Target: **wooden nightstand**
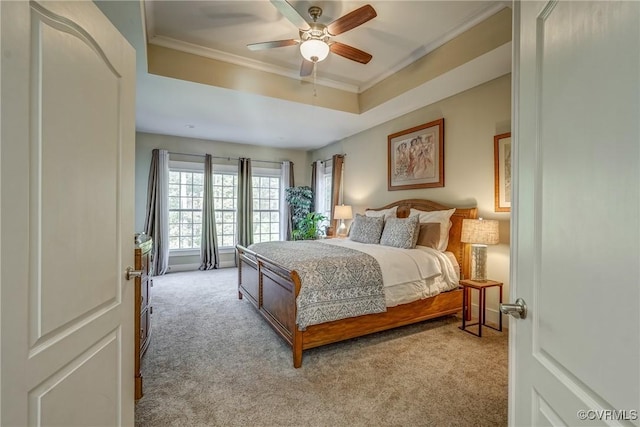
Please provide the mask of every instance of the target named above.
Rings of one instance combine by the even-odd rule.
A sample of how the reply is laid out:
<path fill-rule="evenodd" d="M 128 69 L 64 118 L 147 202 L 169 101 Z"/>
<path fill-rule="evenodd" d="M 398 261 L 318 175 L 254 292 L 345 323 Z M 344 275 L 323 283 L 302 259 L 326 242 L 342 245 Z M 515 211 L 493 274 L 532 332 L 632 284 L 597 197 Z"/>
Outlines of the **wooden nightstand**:
<path fill-rule="evenodd" d="M 495 281 L 489 280 L 482 282 L 465 279 L 460 280 L 460 285 L 464 287 L 463 294 L 463 307 L 462 324 L 461 329 L 473 335 L 480 337 L 482 336 L 482 325 L 498 331 L 502 331 L 502 315 L 499 311 L 499 327 L 497 328 L 486 324 L 486 289 L 492 287 L 499 287 L 499 302 L 502 303 L 502 289 L 503 283 Z M 467 319 L 470 318 L 470 313 L 467 313 L 467 302 L 470 297 L 471 288 L 479 291 L 479 307 L 478 322 L 474 323 L 467 323 Z M 478 324 L 478 332 L 477 334 L 467 329 L 470 326 L 474 326 Z"/>

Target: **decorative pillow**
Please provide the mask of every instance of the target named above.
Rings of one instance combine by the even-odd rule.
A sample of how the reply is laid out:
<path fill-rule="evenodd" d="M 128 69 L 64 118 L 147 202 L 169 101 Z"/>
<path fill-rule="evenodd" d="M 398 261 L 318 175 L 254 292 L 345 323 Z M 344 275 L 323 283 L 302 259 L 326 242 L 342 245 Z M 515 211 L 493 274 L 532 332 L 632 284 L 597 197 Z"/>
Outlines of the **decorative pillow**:
<path fill-rule="evenodd" d="M 440 223 L 420 223 L 419 228 L 419 232 L 417 241 L 415 245 L 429 247 L 437 250 L 439 244 L 440 238 Z"/>
<path fill-rule="evenodd" d="M 416 216 L 402 219 L 398 218 L 390 218 L 386 220 L 380 241 L 381 245 L 389 246 L 407 249 L 411 249 L 415 247 L 418 238 L 419 224 L 419 218 Z"/>
<path fill-rule="evenodd" d="M 391 218 L 396 218 L 397 216 L 397 211 L 398 207 L 396 206 L 388 209 L 378 210 L 366 210 L 365 212 L 365 216 L 370 217 L 383 217 L 386 219 L 384 220 Z"/>
<path fill-rule="evenodd" d="M 350 229 L 349 239 L 353 241 L 370 244 L 377 244 L 380 242 L 380 238 L 384 224 L 384 217 L 367 217 L 357 213 Z"/>
<path fill-rule="evenodd" d="M 448 210 L 434 211 L 422 211 L 414 209 L 410 209 L 410 216 L 418 216 L 420 223 L 440 223 L 440 237 L 438 245 L 436 249 L 440 251 L 445 251 L 448 245 L 449 236 L 449 232 L 451 225 L 450 218 L 456 210 L 453 208 Z"/>

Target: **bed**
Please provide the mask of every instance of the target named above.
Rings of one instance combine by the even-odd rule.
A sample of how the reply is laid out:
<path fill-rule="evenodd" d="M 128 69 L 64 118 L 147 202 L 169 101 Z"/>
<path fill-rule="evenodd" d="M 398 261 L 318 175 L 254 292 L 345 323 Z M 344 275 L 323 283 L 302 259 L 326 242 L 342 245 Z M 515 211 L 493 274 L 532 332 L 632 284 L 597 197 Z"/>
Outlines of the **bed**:
<path fill-rule="evenodd" d="M 421 298 L 409 303 L 392 304 L 383 311 L 319 323 L 307 322 L 301 327 L 296 323 L 299 319 L 297 301 L 301 291 L 301 273 L 289 263 L 287 267 L 262 253 L 237 244 L 238 267 L 238 298 L 249 300 L 272 328 L 292 347 L 293 365 L 298 369 L 302 364 L 302 355 L 304 350 L 361 336 L 460 312 L 462 308 L 462 289 L 456 286 L 451 290 L 426 298 Z M 446 251 L 458 264 L 460 277 L 469 277 L 470 263 L 469 247 L 461 242 L 462 220 L 466 218 L 477 218 L 477 208 L 456 208 L 450 218 L 450 226 Z M 417 199 L 408 199 L 399 201 L 379 208 L 366 210 L 368 215 L 374 216 L 378 213 L 394 210 L 397 218 L 406 218 L 415 210 L 423 212 L 442 211 L 453 208 L 427 200 Z M 327 246 L 340 245 L 338 241 L 326 241 Z M 345 241 L 343 245 L 351 245 Z"/>

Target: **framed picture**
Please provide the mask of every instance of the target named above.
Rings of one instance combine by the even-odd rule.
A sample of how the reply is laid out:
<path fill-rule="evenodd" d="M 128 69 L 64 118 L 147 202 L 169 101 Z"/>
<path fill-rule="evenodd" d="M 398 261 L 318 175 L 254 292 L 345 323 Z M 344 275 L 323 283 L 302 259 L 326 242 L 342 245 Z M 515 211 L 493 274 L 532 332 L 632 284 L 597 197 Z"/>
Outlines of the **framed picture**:
<path fill-rule="evenodd" d="M 495 190 L 495 212 L 510 212 L 511 202 L 511 133 L 506 133 L 494 136 L 494 156 Z"/>
<path fill-rule="evenodd" d="M 392 134 L 388 136 L 388 191 L 398 190 L 439 187 L 444 187 L 444 119 L 440 119 L 416 127 Z"/>

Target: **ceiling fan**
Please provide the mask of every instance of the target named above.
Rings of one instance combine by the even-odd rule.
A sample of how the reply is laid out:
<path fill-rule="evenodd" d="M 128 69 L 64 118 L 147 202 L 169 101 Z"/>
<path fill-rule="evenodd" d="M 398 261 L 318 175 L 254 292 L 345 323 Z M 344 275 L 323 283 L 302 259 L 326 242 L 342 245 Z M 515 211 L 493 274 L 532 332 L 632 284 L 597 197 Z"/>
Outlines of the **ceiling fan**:
<path fill-rule="evenodd" d="M 300 71 L 300 76 L 307 76 L 311 74 L 316 63 L 325 59 L 330 52 L 360 63 L 366 64 L 372 59 L 372 55 L 357 48 L 335 41 L 330 38 L 350 30 L 376 17 L 377 13 L 371 5 L 365 5 L 339 18 L 327 25 L 320 24 L 316 21 L 322 14 L 322 8 L 313 5 L 307 10 L 313 22 L 307 22 L 295 9 L 292 5 L 285 0 L 271 0 L 271 2 L 279 11 L 283 15 L 299 29 L 300 39 L 291 39 L 249 44 L 246 46 L 251 50 L 255 51 L 288 46 L 299 45 L 303 60 Z"/>

